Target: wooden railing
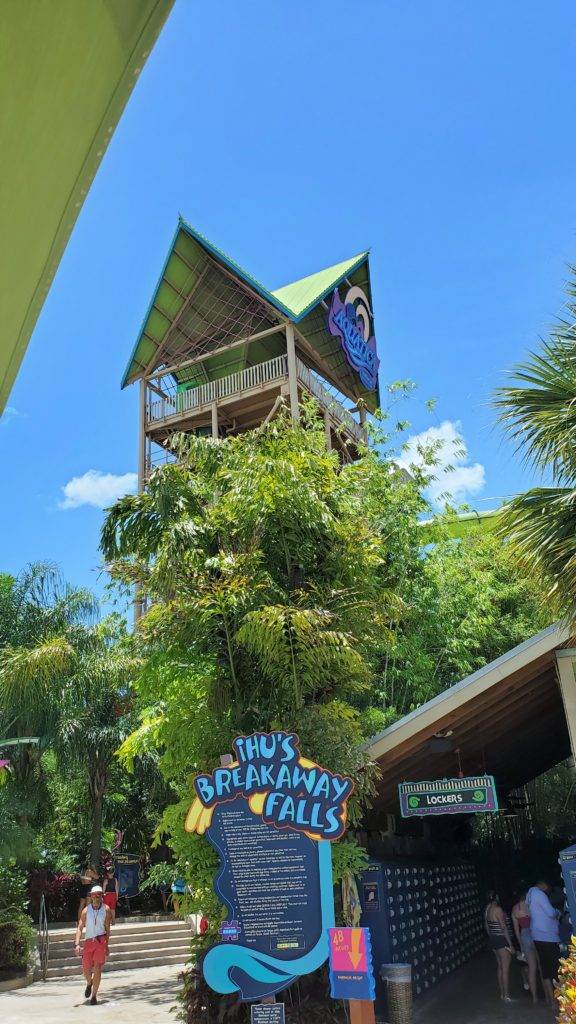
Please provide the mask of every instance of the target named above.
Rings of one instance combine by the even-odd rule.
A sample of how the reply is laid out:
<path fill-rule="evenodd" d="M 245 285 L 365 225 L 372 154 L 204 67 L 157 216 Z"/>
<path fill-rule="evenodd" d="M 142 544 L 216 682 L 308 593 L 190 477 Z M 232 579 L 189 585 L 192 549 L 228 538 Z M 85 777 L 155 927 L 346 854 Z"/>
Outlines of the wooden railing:
<path fill-rule="evenodd" d="M 220 400 L 267 385 L 276 381 L 286 381 L 288 377 L 288 358 L 286 353 L 272 359 L 202 385 L 178 392 L 169 397 L 148 400 L 146 404 L 146 424 L 150 425 L 182 419 L 191 413 Z M 300 383 L 318 401 L 322 408 L 330 413 L 337 424 L 342 424 L 348 433 L 359 442 L 365 442 L 366 434 L 364 429 L 308 368 L 301 360 L 297 358 L 297 376 Z"/>
<path fill-rule="evenodd" d="M 148 424 L 157 423 L 173 417 L 181 417 L 187 413 L 224 398 L 244 392 L 286 377 L 288 373 L 287 355 L 284 354 L 227 376 L 187 390 L 176 393 L 172 398 L 160 399 L 148 402 L 146 419 Z"/>

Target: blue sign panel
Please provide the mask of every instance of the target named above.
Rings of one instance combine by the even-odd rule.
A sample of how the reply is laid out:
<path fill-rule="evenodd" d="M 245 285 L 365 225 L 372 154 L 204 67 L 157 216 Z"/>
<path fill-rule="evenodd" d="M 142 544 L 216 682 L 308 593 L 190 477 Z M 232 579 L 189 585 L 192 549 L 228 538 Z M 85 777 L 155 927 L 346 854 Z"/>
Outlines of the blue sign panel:
<path fill-rule="evenodd" d="M 261 1000 L 288 987 L 297 977 L 316 970 L 328 957 L 328 931 L 334 920 L 330 838 L 338 838 L 345 830 L 346 802 L 352 790 L 352 782 L 301 757 L 297 735 L 280 732 L 238 738 L 233 742 L 237 760 L 209 774 L 199 775 L 194 781 L 197 796 L 188 815 L 186 829 L 206 835 L 221 860 L 213 886 L 228 915 L 220 928 L 221 940 L 205 954 L 202 971 L 208 984 L 220 994 L 238 992 L 243 1001 Z"/>
<path fill-rule="evenodd" d="M 115 857 L 114 861 L 115 873 L 118 880 L 120 897 L 133 897 L 137 895 L 139 890 L 139 881 L 140 875 L 138 858 L 134 855 L 126 854 L 120 854 Z"/>
<path fill-rule="evenodd" d="M 559 857 L 559 862 L 562 872 L 565 893 L 571 922 L 572 934 L 574 934 L 576 918 L 576 844 L 561 851 Z"/>

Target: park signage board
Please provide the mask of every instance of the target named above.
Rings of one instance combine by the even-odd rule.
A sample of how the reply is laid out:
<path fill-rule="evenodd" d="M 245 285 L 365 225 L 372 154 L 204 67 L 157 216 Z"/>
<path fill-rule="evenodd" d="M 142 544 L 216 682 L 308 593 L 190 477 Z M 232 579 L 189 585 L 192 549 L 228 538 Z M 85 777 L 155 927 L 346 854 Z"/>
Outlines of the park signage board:
<path fill-rule="evenodd" d="M 238 993 L 243 1001 L 262 1000 L 288 987 L 298 977 L 316 970 L 329 957 L 328 929 L 335 925 L 330 841 L 340 838 L 345 831 L 347 802 L 353 789 L 353 780 L 323 768 L 301 755 L 297 734 L 280 731 L 236 737 L 232 762 L 209 773 L 198 774 L 194 780 L 195 798 L 187 815 L 186 830 L 206 835 L 221 860 L 213 886 L 228 914 L 220 929 L 220 941 L 207 951 L 203 961 L 204 978 L 215 991 L 224 994 Z"/>
<path fill-rule="evenodd" d="M 140 863 L 137 855 L 128 853 L 122 854 L 119 853 L 114 855 L 114 863 L 115 873 L 118 881 L 119 897 L 133 897 L 137 896 L 139 891 L 140 869 Z"/>
<path fill-rule="evenodd" d="M 285 1024 L 285 1008 L 284 1003 L 274 1002 L 275 1003 L 252 1004 L 251 1009 L 251 1024 Z"/>
<path fill-rule="evenodd" d="M 398 788 L 401 814 L 403 818 L 418 816 L 463 813 L 467 814 L 498 811 L 498 802 L 494 778 L 490 774 L 470 777 L 429 781 L 400 783 Z"/>
<path fill-rule="evenodd" d="M 332 998 L 343 1000 L 375 1000 L 375 989 L 369 928 L 357 928 L 331 928 L 329 933 L 330 939 L 330 990 Z"/>

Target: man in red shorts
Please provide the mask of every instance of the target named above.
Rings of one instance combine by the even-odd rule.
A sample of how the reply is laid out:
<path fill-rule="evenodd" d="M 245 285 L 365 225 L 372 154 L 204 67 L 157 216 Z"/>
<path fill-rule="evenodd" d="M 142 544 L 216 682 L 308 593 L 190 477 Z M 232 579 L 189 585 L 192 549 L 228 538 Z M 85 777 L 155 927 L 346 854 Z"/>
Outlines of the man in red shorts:
<path fill-rule="evenodd" d="M 75 939 L 75 948 L 77 955 L 80 955 L 80 940 L 85 930 L 85 936 L 82 957 L 83 970 L 86 983 L 84 995 L 86 999 L 90 998 L 90 1005 L 96 1005 L 102 970 L 108 954 L 111 919 L 111 909 L 103 903 L 103 891 L 101 886 L 95 884 L 90 891 L 87 906 L 82 910 L 78 924 Z"/>

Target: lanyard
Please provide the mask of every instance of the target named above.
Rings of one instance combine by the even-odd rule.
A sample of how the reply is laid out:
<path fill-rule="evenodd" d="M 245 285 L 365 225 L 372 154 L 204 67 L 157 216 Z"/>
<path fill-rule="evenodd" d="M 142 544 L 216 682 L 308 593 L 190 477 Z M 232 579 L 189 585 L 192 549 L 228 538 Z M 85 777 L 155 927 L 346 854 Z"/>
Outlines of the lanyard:
<path fill-rule="evenodd" d="M 93 918 L 93 929 L 94 935 L 96 938 L 96 933 L 98 920 L 101 908 L 95 909 L 92 904 L 90 908 L 92 910 Z"/>

